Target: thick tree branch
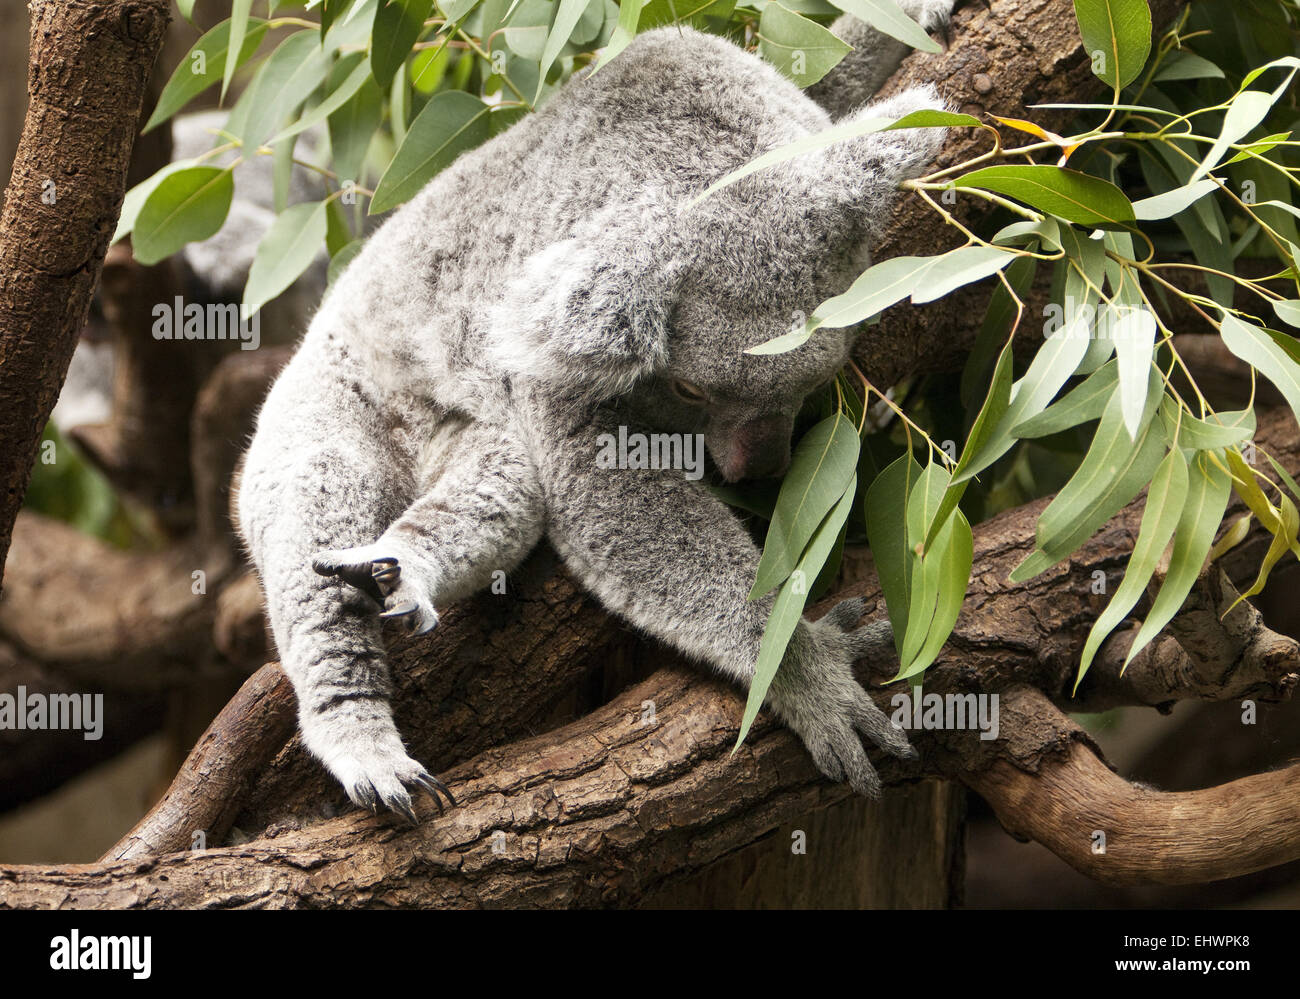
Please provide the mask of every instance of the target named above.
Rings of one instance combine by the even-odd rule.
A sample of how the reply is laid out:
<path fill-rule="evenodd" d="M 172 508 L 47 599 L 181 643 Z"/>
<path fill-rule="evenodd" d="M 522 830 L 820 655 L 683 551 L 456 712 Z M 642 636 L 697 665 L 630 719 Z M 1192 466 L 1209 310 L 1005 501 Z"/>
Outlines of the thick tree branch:
<path fill-rule="evenodd" d="M 170 16 L 167 0 L 32 0 L 29 106 L 0 221 L 0 408 L 6 415 L 0 427 L 0 569 L 8 552 L 13 525 L 25 492 L 42 430 L 59 392 L 118 218 L 146 85 Z"/>

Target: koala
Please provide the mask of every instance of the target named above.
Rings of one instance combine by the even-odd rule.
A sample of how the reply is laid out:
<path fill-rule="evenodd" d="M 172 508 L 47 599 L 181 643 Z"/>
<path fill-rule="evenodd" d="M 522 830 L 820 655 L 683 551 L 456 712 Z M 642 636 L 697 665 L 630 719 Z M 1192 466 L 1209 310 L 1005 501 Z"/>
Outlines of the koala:
<path fill-rule="evenodd" d="M 394 724 L 380 627 L 387 621 L 419 633 L 436 627 L 439 608 L 489 585 L 495 570 L 511 571 L 544 536 L 579 581 L 615 615 L 746 687 L 750 683 L 774 597 L 748 600 L 760 553 L 736 514 L 678 469 L 597 468 L 601 437 L 618 432 L 703 434 L 712 470 L 725 481 L 780 475 L 788 466 L 794 419 L 806 397 L 833 377 L 850 353 L 852 330 L 823 330 L 795 352 L 765 356 L 746 353 L 845 288 L 866 264 L 866 247 L 893 210 L 899 184 L 933 159 L 942 133 L 932 129 L 878 132 L 758 172 L 692 205 L 709 184 L 763 152 L 829 127 L 831 115 L 768 64 L 724 39 L 672 26 L 643 33 L 599 73 L 574 77 L 544 108 L 449 166 L 382 226 L 327 293 L 299 348 L 268 394 L 246 455 L 235 504 L 240 531 L 260 577 L 275 641 L 298 698 L 301 739 L 361 807 L 385 806 L 415 821 L 411 791 L 453 797 L 406 749 Z M 851 667 L 873 643 L 871 629 L 857 628 L 862 603 L 853 599 L 796 628 L 767 703 L 802 740 L 824 775 L 874 797 L 880 786 L 861 737 L 904 759 L 915 752 L 857 682 Z M 923 87 L 845 116 L 892 118 L 943 104 L 932 87 Z"/>

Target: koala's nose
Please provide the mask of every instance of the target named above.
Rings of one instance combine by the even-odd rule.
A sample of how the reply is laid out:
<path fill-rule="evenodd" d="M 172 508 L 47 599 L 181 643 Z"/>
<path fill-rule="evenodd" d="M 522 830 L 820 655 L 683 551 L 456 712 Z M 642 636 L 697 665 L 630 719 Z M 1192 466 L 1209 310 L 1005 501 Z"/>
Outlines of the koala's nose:
<path fill-rule="evenodd" d="M 732 435 L 725 460 L 720 463 L 720 470 L 728 481 L 779 476 L 787 470 L 790 460 L 790 440 L 793 427 L 791 418 L 780 416 L 764 416 L 742 423 Z"/>

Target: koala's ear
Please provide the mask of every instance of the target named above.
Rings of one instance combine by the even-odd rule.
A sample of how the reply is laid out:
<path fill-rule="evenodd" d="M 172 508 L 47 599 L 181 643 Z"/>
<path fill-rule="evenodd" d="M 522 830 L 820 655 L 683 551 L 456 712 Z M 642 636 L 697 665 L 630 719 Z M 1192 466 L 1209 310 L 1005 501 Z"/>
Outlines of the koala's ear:
<path fill-rule="evenodd" d="M 506 373 L 531 376 L 603 399 L 628 390 L 638 379 L 663 367 L 667 359 L 669 318 L 685 268 L 681 254 L 675 249 L 667 212 L 639 212 L 629 209 L 607 226 L 592 224 L 580 235 L 553 243 L 528 258 L 490 314 L 490 348 L 495 361 Z"/>

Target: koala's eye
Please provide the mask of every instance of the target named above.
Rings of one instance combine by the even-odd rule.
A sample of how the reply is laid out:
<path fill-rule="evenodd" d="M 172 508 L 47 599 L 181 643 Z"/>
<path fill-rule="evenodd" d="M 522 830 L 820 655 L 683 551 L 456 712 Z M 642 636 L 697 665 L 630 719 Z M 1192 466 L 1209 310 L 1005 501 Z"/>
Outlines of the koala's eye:
<path fill-rule="evenodd" d="M 674 393 L 684 401 L 693 405 L 701 405 L 708 401 L 708 395 L 697 386 L 687 381 L 675 378 L 671 383 L 671 387 Z"/>

